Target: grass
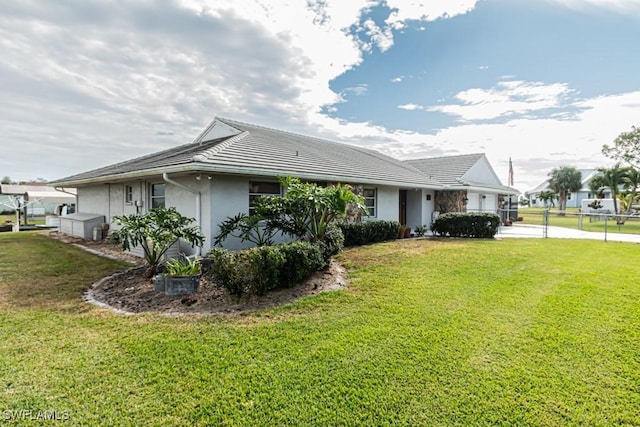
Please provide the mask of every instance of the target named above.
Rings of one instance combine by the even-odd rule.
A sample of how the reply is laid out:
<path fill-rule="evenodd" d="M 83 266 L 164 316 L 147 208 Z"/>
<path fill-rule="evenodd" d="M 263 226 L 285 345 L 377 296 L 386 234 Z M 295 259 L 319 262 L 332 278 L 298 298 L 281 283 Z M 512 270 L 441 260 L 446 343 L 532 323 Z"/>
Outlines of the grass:
<path fill-rule="evenodd" d="M 557 210 L 551 209 L 549 216 L 549 225 L 595 232 L 604 232 L 606 227 L 606 231 L 612 233 L 640 234 L 640 217 L 627 218 L 625 224 L 617 225 L 615 217 L 609 217 L 606 224 L 603 218 L 599 218 L 595 217 L 591 219 L 586 215 L 580 220 L 579 209 L 575 208 L 569 208 L 564 216 L 557 214 Z M 523 224 L 544 225 L 543 215 L 545 208 L 519 208 L 519 216 L 523 217 Z"/>
<path fill-rule="evenodd" d="M 80 302 L 79 292 L 98 277 L 123 266 L 30 233 L 0 234 L 0 337 L 0 409 L 5 416 L 23 411 L 55 411 L 68 417 L 67 425 L 427 425 L 431 426 L 520 425 L 554 426 L 561 425 L 640 425 L 640 385 L 640 290 L 636 283 L 637 269 L 633 261 L 640 253 L 640 246 L 630 244 L 546 239 L 466 240 L 405 240 L 344 251 L 342 259 L 349 269 L 352 282 L 348 290 L 321 294 L 279 308 L 244 315 L 203 317 L 118 316 Z M 56 280 L 59 293 L 41 282 Z M 41 425 L 23 417 L 19 425 Z M 42 287 L 47 297 L 30 290 Z M 31 256 L 29 265 L 22 257 Z"/>
<path fill-rule="evenodd" d="M 15 213 L 13 214 L 0 214 L 0 225 L 4 225 L 8 221 L 15 223 L 16 219 Z M 30 215 L 28 218 L 28 224 L 30 225 L 45 224 L 44 216 L 41 216 L 33 218 Z M 24 224 L 24 219 L 25 218 L 21 217 L 21 224 Z"/>

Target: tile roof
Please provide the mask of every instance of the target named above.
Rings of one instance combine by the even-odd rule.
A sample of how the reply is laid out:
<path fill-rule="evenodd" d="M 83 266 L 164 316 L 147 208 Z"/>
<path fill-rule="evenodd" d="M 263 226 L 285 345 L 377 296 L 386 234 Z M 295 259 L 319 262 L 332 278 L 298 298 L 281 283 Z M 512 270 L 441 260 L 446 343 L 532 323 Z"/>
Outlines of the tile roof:
<path fill-rule="evenodd" d="M 257 175 L 290 175 L 313 179 L 323 179 L 333 181 L 372 183 L 429 188 L 441 188 L 442 184 L 406 163 L 370 149 L 344 144 L 221 118 L 214 120 L 238 130 L 238 134 L 225 136 L 206 141 L 200 137 L 195 142 L 54 181 L 55 185 L 68 184 L 78 185 L 94 182 L 129 178 L 131 174 L 152 173 L 180 170 Z"/>
<path fill-rule="evenodd" d="M 440 182 L 447 185 L 457 185 L 462 184 L 461 180 L 465 173 L 485 155 L 480 153 L 478 154 L 473 154 L 439 157 L 407 160 L 406 163 L 428 174 Z"/>

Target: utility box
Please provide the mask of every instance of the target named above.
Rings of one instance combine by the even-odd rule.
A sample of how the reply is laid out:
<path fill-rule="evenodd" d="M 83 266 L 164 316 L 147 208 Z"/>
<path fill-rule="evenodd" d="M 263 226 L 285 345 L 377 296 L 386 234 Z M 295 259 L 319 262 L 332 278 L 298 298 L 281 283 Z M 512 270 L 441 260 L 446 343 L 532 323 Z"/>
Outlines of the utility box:
<path fill-rule="evenodd" d="M 102 228 L 102 225 L 105 221 L 105 215 L 86 213 L 75 213 L 60 217 L 60 222 L 59 231 L 65 234 L 89 240 L 93 239 L 93 232 L 94 228 Z"/>

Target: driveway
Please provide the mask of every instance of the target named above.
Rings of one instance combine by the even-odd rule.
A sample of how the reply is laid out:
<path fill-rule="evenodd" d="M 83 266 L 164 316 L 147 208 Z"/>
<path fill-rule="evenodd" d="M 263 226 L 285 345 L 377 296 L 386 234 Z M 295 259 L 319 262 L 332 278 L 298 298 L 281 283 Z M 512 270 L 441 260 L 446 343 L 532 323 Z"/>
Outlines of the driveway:
<path fill-rule="evenodd" d="M 547 237 L 552 238 L 591 239 L 595 240 L 640 243 L 640 235 L 615 233 L 609 233 L 599 232 L 590 232 L 561 227 L 547 226 Z M 544 227 L 540 225 L 531 225 L 515 224 L 511 226 L 500 226 L 495 238 L 543 238 L 545 231 Z"/>

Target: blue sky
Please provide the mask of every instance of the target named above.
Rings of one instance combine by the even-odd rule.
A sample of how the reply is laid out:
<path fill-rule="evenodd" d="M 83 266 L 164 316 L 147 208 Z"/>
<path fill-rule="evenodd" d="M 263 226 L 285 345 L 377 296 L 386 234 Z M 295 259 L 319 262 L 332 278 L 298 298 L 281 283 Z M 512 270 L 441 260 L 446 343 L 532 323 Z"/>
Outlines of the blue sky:
<path fill-rule="evenodd" d="M 4 54 L 0 66 L 0 148 L 0 175 L 19 180 L 37 178 L 54 179 L 192 141 L 215 115 L 372 148 L 402 159 L 484 152 L 506 184 L 508 159 L 513 158 L 515 186 L 525 192 L 540 183 L 552 168 L 566 165 L 587 168 L 611 165 L 600 153 L 601 146 L 640 121 L 640 0 L 478 0 L 438 1 L 310 0 L 305 2 L 172 0 L 111 1 L 73 0 L 58 2 L 33 0 L 0 3 L 0 45 Z"/>

